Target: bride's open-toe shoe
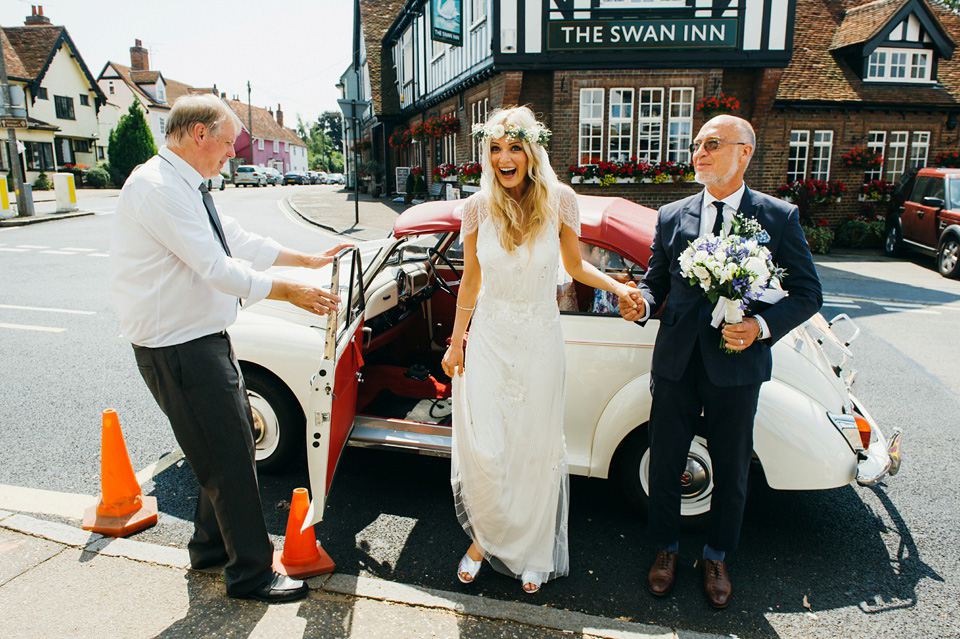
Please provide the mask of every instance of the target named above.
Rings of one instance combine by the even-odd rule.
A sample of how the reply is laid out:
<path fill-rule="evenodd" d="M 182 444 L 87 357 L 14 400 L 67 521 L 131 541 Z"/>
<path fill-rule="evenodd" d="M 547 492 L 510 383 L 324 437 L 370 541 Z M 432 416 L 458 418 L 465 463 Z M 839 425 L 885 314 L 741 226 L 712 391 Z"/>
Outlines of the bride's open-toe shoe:
<path fill-rule="evenodd" d="M 458 566 L 457 576 L 460 582 L 466 584 L 472 583 L 482 565 L 482 560 L 474 560 L 470 558 L 469 554 L 465 553 Z"/>
<path fill-rule="evenodd" d="M 542 583 L 541 579 L 538 573 L 530 571 L 523 573 L 521 579 L 524 592 L 528 594 L 533 594 L 539 591 Z"/>

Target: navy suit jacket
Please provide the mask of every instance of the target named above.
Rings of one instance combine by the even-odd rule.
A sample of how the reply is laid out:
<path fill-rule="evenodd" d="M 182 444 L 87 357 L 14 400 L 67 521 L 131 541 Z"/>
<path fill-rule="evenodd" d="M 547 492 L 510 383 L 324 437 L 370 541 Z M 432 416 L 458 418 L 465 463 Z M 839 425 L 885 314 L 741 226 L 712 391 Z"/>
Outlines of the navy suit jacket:
<path fill-rule="evenodd" d="M 813 260 L 799 221 L 797 206 L 746 188 L 738 211 L 744 216 L 756 218 L 771 238 L 766 246 L 771 252 L 775 264 L 787 270 L 781 286 L 789 295 L 774 305 L 755 303 L 748 310 L 748 315 L 761 315 L 769 329 L 769 337 L 736 354 L 725 353 L 721 347 L 721 331 L 709 325 L 713 307 L 699 286 L 692 285 L 680 273 L 679 256 L 699 234 L 704 191 L 660 208 L 648 268 L 638 286 L 653 315 L 662 309 L 652 362 L 653 373 L 678 382 L 687 367 L 695 344 L 699 344 L 707 374 L 716 386 L 759 384 L 771 378 L 772 366 L 771 345 L 817 312 L 822 305 L 822 291 Z"/>

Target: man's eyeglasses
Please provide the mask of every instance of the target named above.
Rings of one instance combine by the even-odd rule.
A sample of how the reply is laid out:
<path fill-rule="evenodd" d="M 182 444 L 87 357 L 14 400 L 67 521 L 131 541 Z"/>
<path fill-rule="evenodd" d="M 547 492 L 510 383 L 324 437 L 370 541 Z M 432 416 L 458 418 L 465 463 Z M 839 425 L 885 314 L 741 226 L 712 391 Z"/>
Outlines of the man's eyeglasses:
<path fill-rule="evenodd" d="M 707 152 L 714 152 L 723 144 L 744 145 L 748 143 L 742 142 L 732 142 L 715 139 L 709 139 L 702 142 L 698 141 L 691 144 L 688 148 L 691 155 L 695 154 L 702 145 Z"/>

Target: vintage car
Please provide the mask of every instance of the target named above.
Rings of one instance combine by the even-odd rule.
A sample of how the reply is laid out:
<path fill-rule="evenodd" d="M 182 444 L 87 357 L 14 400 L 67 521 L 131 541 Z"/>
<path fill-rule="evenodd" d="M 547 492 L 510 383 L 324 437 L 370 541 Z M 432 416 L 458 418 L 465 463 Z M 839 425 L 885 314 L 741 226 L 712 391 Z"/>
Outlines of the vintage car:
<path fill-rule="evenodd" d="M 264 470 L 283 468 L 305 444 L 312 496 L 311 522 L 318 521 L 344 444 L 449 455 L 451 443 L 449 383 L 439 364 L 452 328 L 463 254 L 459 237 L 461 201 L 438 201 L 413 206 L 397 218 L 392 236 L 343 250 L 329 267 L 319 270 L 277 269 L 278 275 L 339 290 L 343 300 L 341 312 L 320 318 L 290 305 L 267 300 L 244 310 L 230 331 L 246 383 L 255 420 L 258 465 Z M 850 368 L 849 344 L 859 331 L 846 315 L 828 322 L 818 314 L 775 344 L 773 379 L 762 386 L 755 428 L 755 464 L 771 488 L 788 490 L 830 489 L 855 481 L 869 486 L 899 469 L 899 430 L 886 437 L 854 393 L 856 371 Z M 642 509 L 647 500 L 650 361 L 658 327 L 656 318 L 642 327 L 613 315 L 607 294 L 576 284 L 559 284 L 558 293 L 567 360 L 565 435 L 571 473 L 618 481 L 629 504 Z M 578 196 L 582 219 L 581 254 L 615 277 L 639 279 L 648 258 L 657 212 L 620 198 Z M 698 519 L 710 509 L 713 469 L 708 440 L 698 435 L 692 445 L 682 482 L 682 515 Z"/>

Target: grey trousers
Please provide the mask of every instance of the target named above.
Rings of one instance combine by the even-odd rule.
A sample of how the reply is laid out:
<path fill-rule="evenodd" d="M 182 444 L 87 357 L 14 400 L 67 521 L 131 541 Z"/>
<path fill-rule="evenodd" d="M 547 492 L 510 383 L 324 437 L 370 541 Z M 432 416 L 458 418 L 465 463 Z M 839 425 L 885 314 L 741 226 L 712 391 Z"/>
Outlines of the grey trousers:
<path fill-rule="evenodd" d="M 193 565 L 210 564 L 226 558 L 225 577 L 228 594 L 241 594 L 257 588 L 270 578 L 273 548 L 267 532 L 261 504 L 255 464 L 251 411 L 242 377 L 227 334 L 222 332 L 168 347 L 152 348 L 133 346 L 139 371 L 158 404 L 170 421 L 174 434 L 200 485 L 194 521 L 195 530 L 187 548 Z"/>

